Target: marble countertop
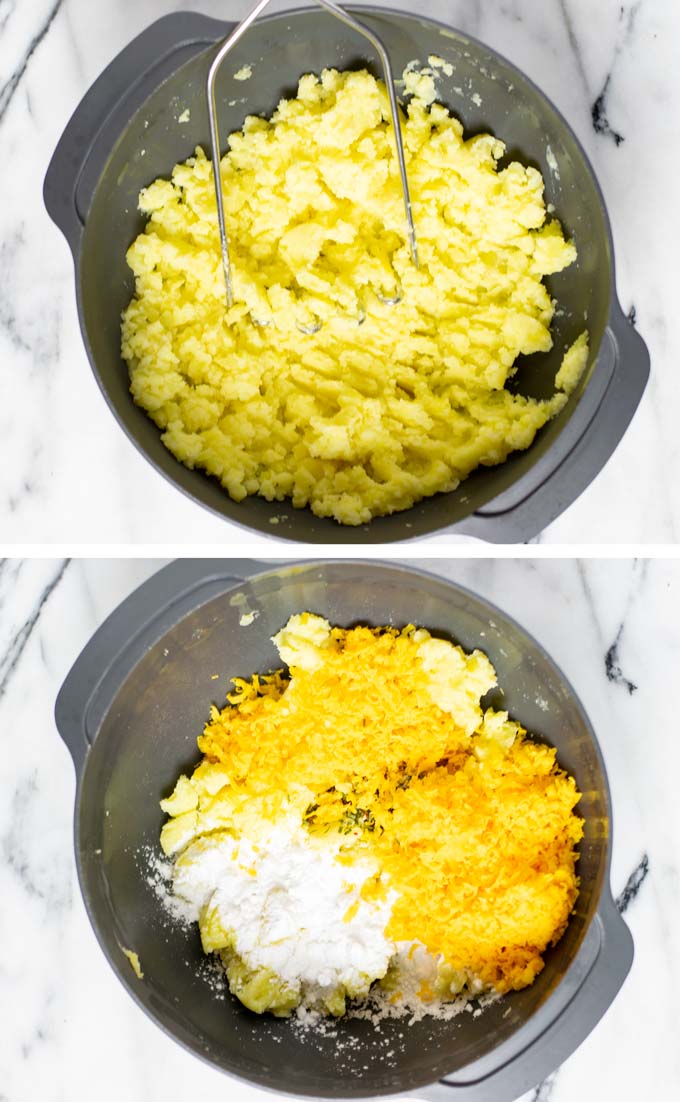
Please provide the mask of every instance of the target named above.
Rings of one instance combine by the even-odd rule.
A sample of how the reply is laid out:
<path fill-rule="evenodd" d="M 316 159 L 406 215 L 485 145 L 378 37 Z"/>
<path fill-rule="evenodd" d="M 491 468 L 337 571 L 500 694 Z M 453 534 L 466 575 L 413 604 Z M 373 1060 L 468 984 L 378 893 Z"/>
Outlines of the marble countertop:
<path fill-rule="evenodd" d="M 9 1102 L 84 1102 L 95 1094 L 99 1102 L 163 1102 L 180 1097 L 252 1102 L 263 1093 L 229 1080 L 184 1052 L 151 1023 L 126 995 L 101 953 L 87 919 L 76 882 L 72 846 L 73 768 L 53 723 L 53 699 L 68 669 L 97 626 L 161 562 L 148 560 L 4 561 L 0 567 L 0 725 L 5 745 L 0 762 L 0 1007 L 0 1098 Z M 680 804 L 677 797 L 680 749 L 671 696 L 680 663 L 680 621 L 665 614 L 680 598 L 680 561 L 420 560 L 412 562 L 456 580 L 502 606 L 545 646 L 575 686 L 598 733 L 610 777 L 615 815 L 612 881 L 637 944 L 634 966 L 618 998 L 593 1033 L 552 1079 L 525 1096 L 525 1102 L 572 1102 L 576 1098 L 636 1102 L 648 1096 L 667 1102 L 680 1096 L 680 1053 L 677 1046 L 677 1023 L 680 1019 L 680 929 L 676 920 L 680 898 Z"/>
<path fill-rule="evenodd" d="M 50 155 L 73 108 L 108 61 L 152 20 L 176 8 L 195 9 L 223 18 L 243 15 L 251 0 L 114 0 L 95 4 L 89 0 L 0 1 L 0 156 L 5 167 L 0 214 L 0 365 L 3 392 L 13 397 L 0 405 L 0 511 L 6 541 L 67 543 L 225 543 L 251 553 L 288 554 L 290 545 L 249 535 L 187 501 L 148 466 L 115 424 L 89 370 L 77 321 L 69 251 L 44 211 L 40 189 Z M 665 210 L 672 210 L 680 167 L 680 145 L 673 137 L 680 105 L 680 69 L 677 64 L 680 10 L 676 0 L 472 0 L 425 0 L 419 9 L 481 38 L 517 63 L 558 105 L 584 144 L 601 181 L 614 227 L 620 299 L 650 346 L 653 374 L 643 402 L 615 457 L 580 499 L 541 535 L 541 542 L 670 542 L 680 540 L 680 496 L 672 472 L 680 468 L 680 386 L 670 328 L 678 293 L 675 235 L 664 230 Z M 418 554 L 441 543 L 441 537 L 418 544 Z"/>

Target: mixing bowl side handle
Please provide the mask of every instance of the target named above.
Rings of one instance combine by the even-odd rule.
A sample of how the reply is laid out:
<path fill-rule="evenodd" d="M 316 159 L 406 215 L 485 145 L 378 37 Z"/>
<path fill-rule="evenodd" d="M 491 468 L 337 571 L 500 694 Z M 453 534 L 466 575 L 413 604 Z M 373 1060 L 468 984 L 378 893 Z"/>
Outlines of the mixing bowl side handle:
<path fill-rule="evenodd" d="M 633 939 L 607 888 L 594 921 L 599 926 L 600 949 L 592 967 L 572 999 L 556 1018 L 535 1041 L 509 1061 L 482 1078 L 469 1082 L 456 1081 L 455 1077 L 409 1092 L 409 1097 L 434 1102 L 512 1102 L 546 1078 L 570 1057 L 592 1031 L 613 1001 L 629 972 L 634 954 Z"/>
<path fill-rule="evenodd" d="M 527 475 L 506 494 L 502 494 L 476 513 L 448 530 L 473 535 L 495 543 L 525 542 L 541 532 L 570 506 L 596 477 L 615 451 L 631 421 L 645 390 L 649 376 L 650 360 L 647 346 L 615 300 L 604 339 L 610 347 L 610 376 L 598 384 L 598 364 L 571 419 L 554 445 Z M 526 478 L 526 497 L 521 498 L 522 484 Z"/>
<path fill-rule="evenodd" d="M 111 62 L 89 89 L 70 118 L 53 154 L 44 180 L 43 197 L 48 214 L 64 235 L 74 255 L 78 252 L 84 225 L 76 200 L 78 184 L 96 139 L 117 108 L 125 104 L 125 117 L 118 120 L 119 126 L 111 126 L 109 149 L 113 148 L 129 118 L 149 96 L 164 74 L 161 70 L 176 67 L 178 50 L 195 52 L 228 33 L 232 26 L 195 13 L 181 12 L 163 17 L 152 24 L 124 48 Z"/>
<path fill-rule="evenodd" d="M 153 575 L 120 604 L 97 630 L 74 663 L 58 694 L 55 705 L 55 720 L 58 732 L 71 754 L 79 781 L 93 739 L 90 703 L 97 697 L 97 715 L 107 710 L 110 700 L 103 685 L 108 674 L 115 672 L 113 680 L 117 689 L 121 677 L 131 670 L 142 655 L 168 630 L 169 622 L 177 622 L 184 615 L 256 573 L 264 564 L 244 559 L 186 559 L 173 562 Z"/>

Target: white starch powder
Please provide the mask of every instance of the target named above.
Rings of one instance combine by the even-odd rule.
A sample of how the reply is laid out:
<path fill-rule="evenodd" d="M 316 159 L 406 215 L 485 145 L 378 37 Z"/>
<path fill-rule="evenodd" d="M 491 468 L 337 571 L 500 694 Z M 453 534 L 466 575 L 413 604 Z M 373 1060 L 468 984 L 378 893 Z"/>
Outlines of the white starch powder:
<path fill-rule="evenodd" d="M 289 983 L 332 989 L 341 984 L 353 990 L 367 990 L 371 981 L 384 975 L 395 947 L 384 935 L 396 894 L 388 893 L 386 900 L 369 902 L 359 897 L 362 885 L 378 868 L 372 861 L 360 858 L 350 866 L 336 860 L 340 844 L 325 838 L 313 841 L 299 826 L 279 824 L 265 839 L 255 844 L 228 836 L 192 847 L 189 855 L 175 867 L 174 891 L 187 905 L 186 918 L 197 920 L 203 905 L 217 906 L 221 927 L 233 933 L 235 950 L 252 969 L 268 968 Z"/>

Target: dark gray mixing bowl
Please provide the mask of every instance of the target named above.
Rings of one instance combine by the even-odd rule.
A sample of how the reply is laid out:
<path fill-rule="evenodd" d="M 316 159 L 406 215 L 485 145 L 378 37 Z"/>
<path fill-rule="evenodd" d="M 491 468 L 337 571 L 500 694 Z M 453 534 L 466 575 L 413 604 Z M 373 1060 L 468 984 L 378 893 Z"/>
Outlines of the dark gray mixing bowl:
<path fill-rule="evenodd" d="M 55 721 L 76 765 L 75 849 L 81 888 L 93 928 L 114 970 L 135 1000 L 171 1037 L 218 1068 L 263 1087 L 318 1098 L 356 1098 L 410 1092 L 434 1102 L 510 1102 L 560 1064 L 589 1033 L 617 993 L 632 961 L 632 939 L 613 903 L 609 884 L 611 810 L 605 769 L 592 728 L 572 687 L 541 647 L 505 614 L 466 590 L 434 576 L 397 565 L 352 561 L 292 564 L 263 570 L 265 563 L 187 559 L 163 569 L 126 600 L 100 628 L 76 662 L 58 696 Z M 378 1035 L 370 1023 L 354 1020 L 339 1022 L 340 1039 L 298 1033 L 288 1021 L 252 1015 L 235 998 L 220 1002 L 198 972 L 203 958 L 198 933 L 167 925 L 162 908 L 136 858 L 141 845 L 157 851 L 163 817 L 157 802 L 171 789 L 180 771 L 198 761 L 196 742 L 212 702 L 223 702 L 231 677 L 278 666 L 278 655 L 270 639 L 292 613 L 313 610 L 339 625 L 416 623 L 459 641 L 467 650 L 481 645 L 495 665 L 503 691 L 494 702 L 557 748 L 560 763 L 575 776 L 583 797 L 578 808 L 586 823 L 579 864 L 580 893 L 565 936 L 546 955 L 546 966 L 532 986 L 506 997 L 476 1018 L 466 1012 L 450 1023 L 426 1020 L 408 1027 L 401 1021 L 385 1021 Z M 137 980 L 120 946 L 138 952 L 145 978 Z M 238 625 L 245 610 L 260 612 L 250 627 Z"/>
<path fill-rule="evenodd" d="M 513 384 L 523 395 L 548 397 L 565 347 L 587 326 L 592 349 L 587 372 L 562 413 L 541 431 L 529 450 L 513 455 L 501 466 L 479 469 L 454 492 L 434 496 L 404 511 L 355 529 L 281 503 L 252 498 L 235 504 L 214 478 L 182 466 L 162 444 L 158 428 L 131 400 L 127 370 L 120 354 L 120 316 L 133 294 L 134 282 L 124 252 L 145 224 L 136 206 L 140 189 L 192 154 L 197 143 L 210 148 L 204 81 L 218 41 L 233 27 L 196 14 L 174 14 L 154 23 L 114 60 L 83 98 L 59 143 L 47 173 L 44 194 L 47 211 L 65 235 L 73 252 L 80 323 L 92 370 L 112 411 L 135 445 L 169 481 L 215 513 L 270 536 L 319 543 L 381 543 L 449 530 L 504 543 L 532 538 L 571 504 L 609 459 L 633 416 L 646 384 L 650 364 L 645 346 L 626 319 L 616 297 L 611 234 L 602 196 L 586 156 L 564 119 L 534 84 L 507 61 L 481 43 L 422 16 L 380 9 L 351 8 L 384 39 L 397 75 L 410 60 L 436 53 L 453 65 L 453 76 L 438 80 L 440 97 L 462 120 L 468 133 L 489 130 L 507 142 L 509 154 L 539 167 L 546 181 L 546 197 L 577 245 L 579 261 L 548 283 L 561 308 L 554 322 L 554 350 L 527 358 Z M 293 11 L 262 18 L 251 27 L 222 68 L 218 88 L 220 134 L 241 128 L 246 113 L 270 114 L 283 94 L 293 93 L 303 72 L 362 65 L 381 75 L 364 39 L 319 8 Z M 255 63 L 248 83 L 235 83 L 231 75 L 244 63 Z M 177 122 L 186 107 L 190 109 L 190 125 Z M 285 516 L 273 530 L 271 517 Z"/>

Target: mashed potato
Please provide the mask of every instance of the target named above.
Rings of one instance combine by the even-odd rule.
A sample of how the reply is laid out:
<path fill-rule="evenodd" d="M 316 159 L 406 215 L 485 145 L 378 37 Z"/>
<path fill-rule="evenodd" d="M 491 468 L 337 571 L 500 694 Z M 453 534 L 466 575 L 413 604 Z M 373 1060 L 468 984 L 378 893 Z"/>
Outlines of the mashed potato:
<path fill-rule="evenodd" d="M 129 368 L 133 398 L 161 428 L 163 442 L 181 462 L 213 474 L 236 501 L 254 493 L 354 525 L 406 508 L 426 496 L 454 489 L 476 466 L 502 463 L 512 450 L 528 448 L 538 430 L 562 408 L 588 360 L 587 334 L 579 336 L 551 399 L 531 400 L 504 389 L 520 355 L 550 350 L 554 305 L 542 280 L 572 263 L 577 254 L 556 220 L 546 220 L 541 173 L 516 162 L 498 170 L 504 143 L 484 133 L 464 141 L 462 125 L 441 105 L 413 96 L 403 130 L 420 264 L 414 268 L 407 243 L 402 197 L 384 86 L 367 73 L 327 71 L 300 79 L 297 99 L 283 100 L 270 120 L 248 117 L 241 132 L 232 134 L 222 167 L 235 296 L 233 308 L 226 310 L 211 164 L 202 151 L 141 193 L 140 207 L 150 220 L 128 252 L 128 262 L 136 277 L 136 294 L 123 316 L 122 351 Z"/>

